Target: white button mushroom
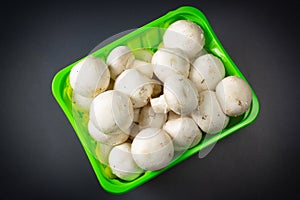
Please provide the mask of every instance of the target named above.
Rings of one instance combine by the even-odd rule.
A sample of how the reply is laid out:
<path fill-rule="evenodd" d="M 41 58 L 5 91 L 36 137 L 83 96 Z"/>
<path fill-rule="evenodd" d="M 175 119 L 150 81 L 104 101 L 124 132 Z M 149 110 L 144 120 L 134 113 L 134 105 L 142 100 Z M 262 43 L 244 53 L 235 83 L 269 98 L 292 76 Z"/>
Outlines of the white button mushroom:
<path fill-rule="evenodd" d="M 124 143 L 122 144 L 114 147 L 111 151 L 109 155 L 109 164 L 112 170 L 113 175 L 114 174 L 122 180 L 131 181 L 135 179 L 140 176 L 143 172 L 143 170 L 137 166 L 137 165 L 133 159 L 131 153 L 131 144 L 129 143 Z"/>
<path fill-rule="evenodd" d="M 106 90 L 109 84 L 110 77 L 110 73 L 106 64 L 100 59 L 93 56 L 89 56 L 84 59 L 78 63 L 71 69 L 70 76 L 70 84 L 73 90 L 74 91 L 78 94 L 85 97 L 91 98 L 95 97 L 102 92 Z"/>
<path fill-rule="evenodd" d="M 89 112 L 90 105 L 94 98 L 85 97 L 81 95 L 76 93 L 77 92 L 73 92 L 72 99 L 73 106 L 77 109 L 81 110 L 85 112 Z"/>
<path fill-rule="evenodd" d="M 242 79 L 238 77 L 234 76 L 229 76 L 225 78 L 217 85 L 216 90 L 216 94 L 219 102 L 222 108 L 223 112 L 229 116 L 238 116 L 242 114 L 248 110 L 251 104 L 252 98 L 252 93 L 250 88 L 248 84 Z"/>
<path fill-rule="evenodd" d="M 200 26 L 190 21 L 184 20 L 178 20 L 170 25 L 165 32 L 163 39 L 164 46 L 168 48 L 178 48 L 183 50 L 187 54 L 189 58 L 193 58 L 194 57 L 200 52 L 203 47 L 205 43 L 205 40 L 204 33 Z"/>
<path fill-rule="evenodd" d="M 195 85 L 199 92 L 201 92 L 205 90 L 215 90 L 215 89 L 217 85 L 225 76 L 225 69 L 223 64 L 221 60 L 215 56 L 211 54 L 206 54 L 199 57 L 195 60 L 191 66 L 190 75 L 189 73 L 189 78 Z"/>
<path fill-rule="evenodd" d="M 199 144 L 200 140 L 201 142 L 202 137 L 202 133 L 200 134 L 198 134 L 190 146 L 190 148 L 192 148 Z"/>
<path fill-rule="evenodd" d="M 135 59 L 140 60 L 145 62 L 150 63 L 153 55 L 153 52 L 151 50 L 143 48 L 138 48 L 140 49 L 136 49 L 132 51 L 133 55 L 134 53 Z"/>
<path fill-rule="evenodd" d="M 161 95 L 160 96 L 156 98 L 152 98 L 150 101 L 150 103 L 154 112 L 157 113 L 166 113 L 170 110 L 165 100 L 165 98 L 163 94 Z"/>
<path fill-rule="evenodd" d="M 174 75 L 167 78 L 164 85 L 164 98 L 167 104 L 170 109 L 171 110 L 180 115 L 183 115 L 188 114 L 197 108 L 199 96 L 198 92 L 196 88 L 190 80 L 181 75 Z"/>
<path fill-rule="evenodd" d="M 139 60 L 134 60 L 131 65 L 128 66 L 128 69 L 135 69 L 137 70 L 142 74 L 148 77 L 148 78 L 152 78 L 153 76 L 153 67 L 151 63 L 149 63 Z"/>
<path fill-rule="evenodd" d="M 108 160 L 109 154 L 111 150 L 113 147 L 114 146 L 103 143 L 98 142 L 96 146 L 95 153 L 97 158 L 100 162 L 101 163 L 105 165 L 109 165 Z"/>
<path fill-rule="evenodd" d="M 116 77 L 120 74 L 133 62 L 134 58 L 134 56 L 129 48 L 125 46 L 119 46 L 117 47 L 111 51 L 107 58 L 106 62 L 109 67 L 112 79 L 116 79 Z"/>
<path fill-rule="evenodd" d="M 133 158 L 139 167 L 143 169 L 152 171 L 161 169 L 168 165 L 172 159 L 174 155 L 174 149 L 172 141 L 170 137 L 164 130 L 155 128 L 147 128 L 140 131 L 133 141 L 131 150 Z"/>
<path fill-rule="evenodd" d="M 138 71 L 134 69 L 127 69 L 116 79 L 114 87 L 115 90 L 120 91 L 130 96 L 132 103 L 134 108 L 137 108 L 145 106 L 149 101 L 150 98 L 153 91 L 153 87 L 152 85 L 155 81 L 143 75 Z"/>
<path fill-rule="evenodd" d="M 163 82 L 165 82 L 166 78 L 174 74 L 179 74 L 185 76 L 183 77 L 188 77 L 189 72 L 190 68 L 190 64 L 189 60 L 185 54 L 184 52 L 179 49 L 171 49 L 161 48 L 154 53 L 151 63 L 153 64 L 153 68 L 154 72 L 158 79 L 162 81 Z"/>
<path fill-rule="evenodd" d="M 198 53 L 197 54 L 195 57 L 190 59 L 191 64 L 192 63 L 198 58 L 203 55 L 208 54 L 207 50 L 205 48 L 201 48 L 203 49 Z"/>
<path fill-rule="evenodd" d="M 129 128 L 133 121 L 133 109 L 131 101 L 129 97 L 125 94 L 121 92 L 114 90 L 111 90 L 104 92 L 97 96 L 93 101 L 90 107 L 90 119 L 97 128 L 102 132 L 106 134 L 112 134 L 115 132 L 120 130 L 124 132 L 127 132 Z"/>
<path fill-rule="evenodd" d="M 113 134 L 109 134 L 109 135 L 102 132 L 98 129 L 97 128 L 93 123 L 94 122 L 89 121 L 88 124 L 88 131 L 89 133 L 92 137 L 94 139 L 98 142 L 100 142 L 109 145 L 116 145 L 120 144 L 124 142 L 128 139 L 129 135 L 128 134 L 123 132 L 120 130 L 115 131 Z"/>
<path fill-rule="evenodd" d="M 207 133 L 211 134 L 215 134 L 221 132 L 227 125 L 229 121 L 229 117 L 224 114 L 222 110 L 216 97 L 216 96 L 215 92 L 207 90 L 200 93 L 199 105 L 198 105 L 197 109 L 192 112 L 191 115 L 194 121 L 197 123 L 201 130 Z"/>
<path fill-rule="evenodd" d="M 199 129 L 197 125 L 191 118 L 187 117 L 183 117 L 171 120 L 170 120 L 166 122 L 163 128 L 171 137 L 172 139 L 175 151 L 181 151 L 186 150 L 189 148 L 193 147 L 192 144 L 195 145 L 201 140 L 202 134 L 201 130 Z M 195 139 L 197 141 L 194 143 Z"/>
<path fill-rule="evenodd" d="M 153 127 L 151 128 L 162 128 L 167 118 L 167 115 L 164 113 L 155 113 L 152 108 L 152 107 L 148 105 L 142 108 L 141 111 L 139 119 L 139 125 L 141 129 Z"/>

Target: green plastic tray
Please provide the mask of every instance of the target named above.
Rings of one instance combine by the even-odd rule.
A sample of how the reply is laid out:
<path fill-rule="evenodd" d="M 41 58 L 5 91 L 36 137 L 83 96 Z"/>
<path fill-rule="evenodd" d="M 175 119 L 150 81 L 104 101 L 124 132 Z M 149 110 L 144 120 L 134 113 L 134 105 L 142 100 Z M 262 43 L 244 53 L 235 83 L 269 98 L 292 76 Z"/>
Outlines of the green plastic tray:
<path fill-rule="evenodd" d="M 167 167 L 158 171 L 148 171 L 134 181 L 128 182 L 115 178 L 111 178 L 106 172 L 105 166 L 100 163 L 94 156 L 95 154 L 88 149 L 87 140 L 91 140 L 87 135 L 86 130 L 79 125 L 73 110 L 70 95 L 71 90 L 68 83 L 68 79 L 71 68 L 79 61 L 77 61 L 58 72 L 53 79 L 52 88 L 53 95 L 61 107 L 74 129 L 85 150 L 97 177 L 102 187 L 107 191 L 113 193 L 123 193 L 133 189 L 155 177 L 166 170 L 198 152 L 221 139 L 231 134 L 254 121 L 259 112 L 259 103 L 256 95 L 252 89 L 253 100 L 250 109 L 242 116 L 235 118 L 231 118 L 228 126 L 220 133 L 206 140 L 201 141 L 197 146 L 184 152 L 181 156 L 172 161 Z M 172 11 L 161 17 L 132 32 L 101 48 L 92 54 L 105 60 L 109 52 L 115 47 L 122 45 L 126 45 L 132 49 L 143 47 L 156 47 L 160 44 L 163 32 L 159 31 L 166 28 L 173 22 L 182 19 L 186 19 L 194 22 L 201 26 L 204 31 L 206 41 L 205 48 L 208 52 L 213 54 L 220 58 L 223 62 L 226 70 L 226 76 L 231 75 L 238 76 L 245 80 L 245 78 L 228 55 L 217 38 L 204 14 L 196 8 L 188 6 L 184 6 Z M 79 112 L 79 117 L 85 118 L 80 113 Z"/>

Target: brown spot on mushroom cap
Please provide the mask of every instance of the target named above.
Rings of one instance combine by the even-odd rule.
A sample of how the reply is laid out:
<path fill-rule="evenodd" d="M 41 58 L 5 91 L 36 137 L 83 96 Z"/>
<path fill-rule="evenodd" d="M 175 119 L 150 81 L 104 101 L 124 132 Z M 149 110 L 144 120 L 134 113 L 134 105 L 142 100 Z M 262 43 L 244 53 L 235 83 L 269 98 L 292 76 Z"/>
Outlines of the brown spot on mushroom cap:
<path fill-rule="evenodd" d="M 242 106 L 242 102 L 240 100 L 236 100 L 238 101 L 238 105 L 241 106 Z"/>

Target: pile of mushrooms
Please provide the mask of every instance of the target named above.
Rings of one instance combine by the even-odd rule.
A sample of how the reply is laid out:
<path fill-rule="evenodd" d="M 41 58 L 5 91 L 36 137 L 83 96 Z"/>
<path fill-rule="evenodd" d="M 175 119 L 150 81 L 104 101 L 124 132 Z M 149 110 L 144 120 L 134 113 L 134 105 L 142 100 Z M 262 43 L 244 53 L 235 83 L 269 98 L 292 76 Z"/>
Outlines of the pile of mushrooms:
<path fill-rule="evenodd" d="M 90 55 L 75 65 L 70 72 L 70 85 L 73 90 L 73 106 L 89 114 L 87 129 L 91 137 L 98 142 L 96 153 L 99 162 L 110 167 L 113 174 L 122 180 L 131 181 L 137 178 L 146 170 L 154 171 L 166 167 L 172 160 L 176 152 L 187 150 L 199 144 L 204 134 L 216 134 L 221 132 L 228 124 L 230 117 L 240 116 L 248 110 L 251 104 L 252 94 L 249 85 L 242 79 L 236 76 L 225 76 L 225 69 L 221 59 L 210 53 L 203 53 L 205 42 L 204 32 L 200 26 L 187 20 L 178 20 L 169 26 L 163 37 L 162 45 L 154 52 L 148 49 L 138 49 L 132 50 L 125 46 L 118 46 L 110 52 L 105 62 L 99 58 Z"/>

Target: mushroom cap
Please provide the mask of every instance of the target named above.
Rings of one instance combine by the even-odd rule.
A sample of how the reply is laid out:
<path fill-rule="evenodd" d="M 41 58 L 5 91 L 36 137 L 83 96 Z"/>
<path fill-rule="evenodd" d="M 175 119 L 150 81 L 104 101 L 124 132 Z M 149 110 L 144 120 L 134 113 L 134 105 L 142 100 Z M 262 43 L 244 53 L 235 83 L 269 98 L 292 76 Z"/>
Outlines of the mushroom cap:
<path fill-rule="evenodd" d="M 196 88 L 190 80 L 181 75 L 174 75 L 167 78 L 164 85 L 164 97 L 167 104 L 170 109 L 177 114 L 182 115 L 188 114 L 197 108 L 199 96 L 198 92 Z"/>
<path fill-rule="evenodd" d="M 180 151 L 185 150 L 191 147 L 195 140 L 201 140 L 202 134 L 201 130 L 199 129 L 197 125 L 191 118 L 187 117 L 183 117 L 171 120 L 170 120 L 166 122 L 163 128 L 171 137 L 172 139 L 175 151 Z M 196 144 L 200 141 L 197 142 Z"/>
<path fill-rule="evenodd" d="M 77 108 L 85 112 L 89 112 L 91 102 L 92 102 L 94 98 L 86 97 L 83 96 L 75 92 L 73 92 L 72 99 L 73 106 L 77 109 Z"/>
<path fill-rule="evenodd" d="M 106 134 L 112 134 L 117 131 L 120 130 L 127 133 L 130 126 L 133 121 L 133 107 L 130 98 L 125 94 L 119 91 L 113 90 L 108 91 L 104 92 L 97 96 L 92 102 L 90 108 L 90 119 L 97 128 L 102 132 Z"/>
<path fill-rule="evenodd" d="M 95 126 L 91 120 L 88 123 L 88 131 L 92 138 L 96 140 L 98 142 L 103 143 L 109 145 L 116 145 L 120 144 L 124 142 L 128 139 L 129 135 L 125 133 L 120 130 L 115 131 L 114 133 L 110 134 L 109 135 L 102 132 Z"/>
<path fill-rule="evenodd" d="M 153 68 L 154 72 L 158 79 L 162 81 L 163 82 L 170 76 L 174 74 L 179 74 L 185 76 L 183 77 L 188 77 L 189 72 L 190 68 L 190 64 L 189 60 L 183 51 L 179 49 L 173 49 L 161 48 L 154 53 L 151 63 L 153 64 Z"/>
<path fill-rule="evenodd" d="M 149 77 L 147 78 L 152 78 L 153 76 L 153 68 L 152 64 L 144 61 L 138 60 L 134 60 L 131 65 L 128 66 L 128 69 L 135 69 L 139 71 L 139 72 L 145 76 Z"/>
<path fill-rule="evenodd" d="M 201 92 L 205 90 L 215 90 L 215 89 L 217 85 L 225 76 L 225 69 L 223 64 L 221 60 L 215 56 L 211 54 L 206 54 L 199 57 L 195 60 L 191 66 L 190 75 L 189 73 L 189 78 L 195 85 L 199 92 Z"/>
<path fill-rule="evenodd" d="M 186 53 L 189 58 L 193 58 L 194 57 L 200 52 L 203 47 L 205 43 L 204 31 L 203 31 L 199 25 L 190 21 L 184 20 L 178 20 L 170 25 L 165 32 L 163 38 L 164 47 L 171 48 L 177 48 L 181 49 Z"/>
<path fill-rule="evenodd" d="M 139 167 L 143 169 L 152 171 L 161 169 L 168 165 L 172 159 L 174 155 L 174 148 L 170 137 L 164 130 L 156 128 L 147 128 L 140 131 L 136 136 L 133 141 L 131 150 L 133 158 Z"/>
<path fill-rule="evenodd" d="M 118 177 L 123 180 L 130 181 L 135 179 L 143 173 L 143 170 L 137 166 L 135 162 L 132 157 L 131 150 L 131 144 L 129 143 L 123 143 L 123 144 L 113 147 L 109 155 L 109 164 L 112 170 L 113 174 L 114 174 Z"/>
<path fill-rule="evenodd" d="M 202 136 L 202 131 L 201 134 L 198 134 L 192 143 L 189 148 L 192 148 L 199 144 L 200 140 L 201 142 Z"/>
<path fill-rule="evenodd" d="M 222 110 L 216 97 L 215 91 L 211 91 L 207 90 L 200 93 L 199 103 L 197 109 L 192 112 L 191 114 L 192 118 L 197 124 L 200 128 L 203 131 L 209 134 L 213 134 L 220 133 L 227 125 L 229 121 L 229 117 L 224 114 Z"/>
<path fill-rule="evenodd" d="M 236 76 L 229 76 L 220 81 L 216 88 L 216 92 L 217 98 L 222 108 L 223 112 L 229 116 L 238 116 L 242 114 L 248 110 L 251 104 L 252 98 L 252 94 L 250 86 L 242 79 Z"/>
<path fill-rule="evenodd" d="M 139 108 L 144 106 L 148 103 L 150 98 L 153 91 L 153 86 L 151 85 L 155 83 L 155 80 L 150 79 L 147 77 L 143 75 L 138 71 L 135 69 L 127 69 L 116 79 L 114 87 L 115 90 L 120 91 L 130 96 L 132 103 L 134 108 Z"/>
<path fill-rule="evenodd" d="M 82 60 L 73 67 L 70 72 L 70 84 L 73 90 L 74 91 L 78 94 L 82 96 L 92 98 L 96 96 L 107 89 L 110 79 L 110 73 L 106 64 L 99 58 L 97 58 L 93 56 L 89 56 Z"/>
<path fill-rule="evenodd" d="M 131 51 L 127 46 L 118 46 L 111 51 L 107 58 L 106 62 L 109 67 L 112 79 L 116 79 L 116 77 L 122 73 L 133 61 L 134 60 L 134 56 Z"/>
<path fill-rule="evenodd" d="M 155 113 L 150 105 L 144 106 L 141 110 L 139 118 L 139 125 L 141 129 L 153 127 L 151 128 L 162 128 L 167 118 L 167 115 L 164 113 Z"/>

